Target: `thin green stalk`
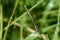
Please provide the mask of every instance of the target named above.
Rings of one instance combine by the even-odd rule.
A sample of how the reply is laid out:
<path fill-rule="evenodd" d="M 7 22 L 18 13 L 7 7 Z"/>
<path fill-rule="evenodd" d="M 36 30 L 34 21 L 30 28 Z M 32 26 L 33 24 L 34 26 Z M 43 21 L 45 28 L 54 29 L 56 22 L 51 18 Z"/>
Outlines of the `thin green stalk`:
<path fill-rule="evenodd" d="M 14 25 L 12 24 L 17 21 L 23 17 L 23 16 L 27 14 L 27 12 L 24 12 L 24 13 L 13 21 L 10 25 Z M 44 1 L 42 0 L 40 1 L 28 10 L 30 12 L 31 11 L 41 3 Z M 5 26 L 4 30 L 8 29 L 6 28 Z"/>
<path fill-rule="evenodd" d="M 18 20 L 20 19 L 25 15 L 28 13 L 26 12 L 24 13 L 13 21 L 11 24 L 12 26 L 13 22 L 19 21 Z M 40 1 L 28 10 L 29 11 L 31 11 L 41 3 L 44 1 L 42 0 Z"/>
<path fill-rule="evenodd" d="M 17 35 L 16 25 L 13 25 L 12 35 L 10 40 L 17 40 L 18 38 L 17 37 L 18 33 Z M 15 13 L 14 19 L 15 21 L 16 15 Z"/>
<path fill-rule="evenodd" d="M 48 24 L 46 20 L 47 16 L 49 15 L 49 11 L 53 8 L 54 4 L 54 1 L 50 0 L 50 1 L 46 7 L 44 12 L 43 13 L 42 21 L 41 22 L 41 26 L 46 25 L 44 26 L 48 26 Z"/>
<path fill-rule="evenodd" d="M 49 26 L 46 27 L 41 29 L 41 32 L 44 33 L 56 27 L 57 25 L 58 24 L 53 24 L 55 25 Z"/>
<path fill-rule="evenodd" d="M 12 22 L 11 24 L 12 26 L 13 22 L 15 22 L 22 18 L 23 16 L 27 14 L 27 12 L 24 13 Z M 40 4 L 40 3 L 44 0 L 40 1 L 31 8 L 27 11 L 30 11 L 34 9 L 34 8 Z M 22 36 L 23 34 L 22 35 L 23 31 L 22 33 L 23 27 L 21 27 L 21 40 L 23 40 Z"/>
<path fill-rule="evenodd" d="M 21 35 L 20 33 L 21 37 L 20 35 L 21 39 L 19 40 L 23 40 L 23 26 L 21 26 L 20 29 L 21 33 L 20 31 Z"/>
<path fill-rule="evenodd" d="M 3 39 L 4 40 L 6 39 L 6 37 L 8 30 L 10 26 L 10 24 L 12 20 L 14 14 L 18 4 L 18 0 L 16 0 L 16 1 L 12 14 L 6 27 L 7 29 L 5 32 Z"/>
<path fill-rule="evenodd" d="M 2 40 L 2 36 L 3 26 L 3 16 L 2 9 L 2 5 L 0 3 L 0 40 Z"/>
<path fill-rule="evenodd" d="M 54 35 L 52 40 L 58 40 L 58 36 L 59 30 L 59 25 L 60 21 L 59 23 L 60 15 L 60 1 L 59 3 L 59 9 L 58 16 L 57 23 L 57 27 L 56 27 Z M 58 1 L 59 1 L 60 0 L 58 0 Z"/>
<path fill-rule="evenodd" d="M 50 1 L 46 7 L 44 13 L 43 14 L 43 18 L 46 19 L 46 18 L 49 13 L 48 13 L 54 6 L 54 2 L 55 4 L 56 0 L 50 0 Z"/>

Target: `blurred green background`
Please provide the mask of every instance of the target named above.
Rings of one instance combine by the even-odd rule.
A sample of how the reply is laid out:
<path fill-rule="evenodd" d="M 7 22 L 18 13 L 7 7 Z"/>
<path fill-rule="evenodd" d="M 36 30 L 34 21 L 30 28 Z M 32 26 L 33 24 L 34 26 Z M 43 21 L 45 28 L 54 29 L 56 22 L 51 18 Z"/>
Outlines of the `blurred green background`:
<path fill-rule="evenodd" d="M 28 9 L 31 9 L 33 6 L 35 6 L 36 4 L 39 3 L 40 1 L 42 1 L 39 5 L 36 6 L 35 8 L 33 8 L 33 10 L 30 11 L 30 12 L 35 22 L 36 22 L 36 24 L 38 26 L 38 29 L 39 29 L 39 35 L 43 34 L 44 36 L 43 37 L 38 37 L 33 40 L 44 40 L 44 38 L 43 37 L 45 36 L 46 37 L 47 37 L 46 40 L 54 40 L 54 39 L 56 40 L 60 40 L 60 27 L 59 28 L 57 26 L 58 23 L 59 23 L 59 20 L 58 20 L 59 17 L 58 17 L 58 14 L 59 14 L 59 2 L 60 0 L 43 0 L 43 1 L 42 0 L 0 0 L 0 6 L 2 6 L 2 9 L 0 8 L 0 10 L 2 10 L 2 15 L 3 15 L 3 29 L 2 30 L 3 30 L 3 33 L 2 33 L 2 39 L 4 39 L 4 40 L 24 40 L 26 37 L 33 33 L 34 31 L 37 31 L 35 30 L 35 26 L 33 25 L 32 20 L 30 18 L 27 13 L 25 15 L 26 9 L 24 8 L 24 5 L 26 5 Z M 13 13 L 15 14 L 13 15 L 11 22 L 9 23 L 9 25 L 15 20 L 17 20 L 17 21 L 14 22 L 11 26 L 9 26 L 9 28 L 7 28 L 8 29 L 7 34 L 6 36 L 5 39 L 4 39 L 4 36 L 6 31 L 6 29 L 5 29 L 7 26 L 11 16 L 12 16 Z M 55 37 L 58 37 L 58 39 L 55 39 Z M 58 32 L 57 30 L 59 30 Z M 57 36 L 57 34 L 59 35 Z M 47 39 L 47 38 L 49 38 Z M 1 12 L 0 12 L 1 13 Z M 1 17 L 0 17 L 1 18 Z M 18 18 L 19 18 L 19 19 Z M 18 20 L 17 19 L 18 19 Z M 57 27 L 57 28 L 56 27 Z M 30 40 L 31 40 L 31 39 Z"/>

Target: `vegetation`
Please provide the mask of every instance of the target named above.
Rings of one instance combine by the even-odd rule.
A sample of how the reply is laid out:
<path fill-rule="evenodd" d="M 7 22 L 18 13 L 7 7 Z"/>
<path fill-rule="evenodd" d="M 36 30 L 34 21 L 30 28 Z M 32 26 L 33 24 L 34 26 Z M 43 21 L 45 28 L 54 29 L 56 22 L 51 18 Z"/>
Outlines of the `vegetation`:
<path fill-rule="evenodd" d="M 60 40 L 60 0 L 0 0 L 0 40 Z"/>

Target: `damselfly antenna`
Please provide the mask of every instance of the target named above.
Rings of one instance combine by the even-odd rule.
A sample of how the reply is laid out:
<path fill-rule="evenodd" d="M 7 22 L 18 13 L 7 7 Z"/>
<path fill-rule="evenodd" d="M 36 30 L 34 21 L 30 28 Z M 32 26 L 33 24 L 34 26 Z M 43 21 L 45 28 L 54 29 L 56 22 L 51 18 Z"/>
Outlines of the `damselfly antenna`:
<path fill-rule="evenodd" d="M 25 9 L 26 9 L 29 16 L 32 21 L 33 25 L 35 26 L 35 30 L 38 32 L 39 31 L 38 27 L 33 19 L 33 18 L 28 9 L 26 6 L 27 5 L 24 5 Z"/>

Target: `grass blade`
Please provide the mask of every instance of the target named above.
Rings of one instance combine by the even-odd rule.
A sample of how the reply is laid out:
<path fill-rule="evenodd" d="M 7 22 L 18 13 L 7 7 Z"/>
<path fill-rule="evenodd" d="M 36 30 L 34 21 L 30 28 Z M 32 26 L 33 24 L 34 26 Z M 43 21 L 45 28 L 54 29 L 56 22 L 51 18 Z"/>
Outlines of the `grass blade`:
<path fill-rule="evenodd" d="M 57 26 L 55 30 L 55 32 L 52 40 L 58 40 L 58 36 L 59 30 L 59 25 L 60 13 L 60 1 L 59 4 L 59 11 L 58 15 Z"/>
<path fill-rule="evenodd" d="M 57 26 L 55 30 L 55 32 L 52 40 L 57 40 L 58 38 L 59 26 Z"/>
<path fill-rule="evenodd" d="M 28 10 L 30 12 L 31 11 L 41 3 L 44 1 L 42 0 L 40 1 Z M 23 16 L 27 14 L 27 12 L 24 13 L 12 22 L 11 25 L 15 22 L 22 18 Z"/>
<path fill-rule="evenodd" d="M 0 3 L 0 40 L 2 40 L 2 34 L 3 22 L 3 16 L 2 9 L 2 5 Z"/>
<path fill-rule="evenodd" d="M 20 35 L 19 31 L 15 28 L 12 30 L 12 34 L 10 40 L 19 40 L 20 39 Z"/>
<path fill-rule="evenodd" d="M 33 33 L 31 34 L 24 39 L 25 40 L 33 40 L 40 35 L 37 33 Z"/>
<path fill-rule="evenodd" d="M 21 33 L 20 36 L 21 34 L 20 38 L 21 36 L 20 40 L 23 40 L 23 26 L 21 26 L 20 29 L 21 32 L 19 33 Z"/>
<path fill-rule="evenodd" d="M 48 36 L 48 33 L 46 36 L 46 40 L 50 40 Z"/>
<path fill-rule="evenodd" d="M 58 24 L 54 24 L 54 25 L 46 27 L 42 29 L 41 28 L 42 33 L 44 33 L 56 27 L 57 25 Z"/>
<path fill-rule="evenodd" d="M 18 4 L 18 0 L 16 0 L 16 1 L 12 14 L 6 27 L 7 31 L 6 29 L 3 39 L 4 40 L 6 39 L 7 32 L 9 27 L 10 27 L 10 24 L 12 20 L 12 18 L 14 14 Z"/>

